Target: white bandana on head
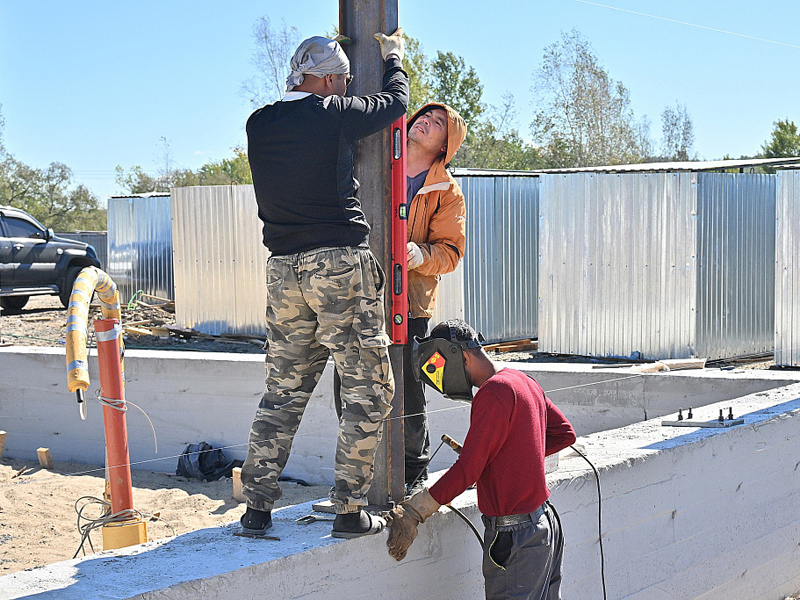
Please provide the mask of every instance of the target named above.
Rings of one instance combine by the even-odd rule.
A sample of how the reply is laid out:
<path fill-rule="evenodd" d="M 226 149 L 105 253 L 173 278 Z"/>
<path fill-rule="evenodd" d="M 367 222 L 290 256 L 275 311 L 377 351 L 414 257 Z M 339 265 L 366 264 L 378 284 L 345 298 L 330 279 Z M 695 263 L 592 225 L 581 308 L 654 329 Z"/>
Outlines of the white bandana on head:
<path fill-rule="evenodd" d="M 315 36 L 303 41 L 297 49 L 290 62 L 291 71 L 286 81 L 286 92 L 292 91 L 294 87 L 302 84 L 305 75 L 312 75 L 320 77 L 327 75 L 344 74 L 349 74 L 350 63 L 347 57 L 338 42 L 321 36 Z"/>

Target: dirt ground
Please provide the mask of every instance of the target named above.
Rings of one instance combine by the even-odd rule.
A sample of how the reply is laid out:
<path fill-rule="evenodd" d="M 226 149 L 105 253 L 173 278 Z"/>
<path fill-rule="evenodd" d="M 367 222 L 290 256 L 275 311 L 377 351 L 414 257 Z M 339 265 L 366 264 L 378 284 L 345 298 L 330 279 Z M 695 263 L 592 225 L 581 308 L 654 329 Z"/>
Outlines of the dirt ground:
<path fill-rule="evenodd" d="M 104 469 L 73 463 L 55 463 L 52 470 L 42 470 L 35 461 L 22 461 L 3 459 L 0 463 L 0 576 L 26 569 L 72 558 L 80 546 L 81 536 L 77 529 L 76 501 L 85 496 L 102 498 L 104 487 Z M 147 522 L 148 538 L 152 540 L 177 535 L 204 528 L 217 526 L 238 520 L 244 512 L 245 506 L 232 498 L 232 481 L 226 478 L 212 483 L 166 474 L 132 470 L 134 507 L 141 512 L 153 515 L 160 512 L 160 520 Z M 329 489 L 325 486 L 305 486 L 291 482 L 280 482 L 285 496 L 276 503 L 277 507 L 297 504 L 326 497 Z M 102 533 L 98 530 L 90 536 L 96 552 L 102 550 Z M 91 506 L 83 513 L 93 519 L 100 515 L 99 506 Z M 15 477 L 16 473 L 27 465 L 30 469 Z M 86 554 L 93 554 L 92 549 L 86 544 Z"/>
<path fill-rule="evenodd" d="M 0 463 L 0 575 L 72 558 L 80 544 L 81 536 L 77 529 L 75 503 L 83 496 L 103 497 L 104 473 L 102 468 L 70 463 L 55 463 L 53 470 L 42 470 L 36 461 L 22 461 L 3 459 Z M 147 523 L 149 539 L 157 539 L 238 520 L 245 510 L 244 505 L 232 499 L 232 481 L 202 482 L 173 475 L 140 471 L 132 471 L 134 506 L 143 513 L 160 513 L 160 520 Z M 65 347 L 66 312 L 56 296 L 34 296 L 19 314 L 0 313 L 0 345 L 15 345 Z M 126 348 L 148 348 L 208 351 L 262 353 L 261 346 L 253 341 L 210 339 L 199 337 L 184 338 L 173 335 L 165 339 L 149 336 L 125 336 Z M 329 489 L 324 486 L 305 486 L 290 482 L 281 482 L 284 496 L 276 506 L 292 505 L 326 497 Z M 167 324 L 174 323 L 174 314 L 159 310 L 123 311 L 123 324 L 156 314 Z M 90 536 L 96 551 L 102 550 L 102 539 L 99 531 Z M 94 518 L 100 515 L 99 507 L 93 506 L 86 509 L 86 514 Z M 14 476 L 24 467 L 30 467 L 22 475 Z M 91 554 L 93 550 L 86 544 L 86 552 Z"/>

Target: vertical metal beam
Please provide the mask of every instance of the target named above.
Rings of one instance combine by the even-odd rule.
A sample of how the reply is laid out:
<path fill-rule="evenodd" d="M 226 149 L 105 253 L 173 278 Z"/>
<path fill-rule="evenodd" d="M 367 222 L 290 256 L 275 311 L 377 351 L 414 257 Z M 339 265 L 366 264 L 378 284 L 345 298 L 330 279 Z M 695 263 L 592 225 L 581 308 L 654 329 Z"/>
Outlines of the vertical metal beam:
<path fill-rule="evenodd" d="M 391 33 L 398 27 L 398 0 L 339 0 L 340 16 L 340 33 L 350 38 L 352 43 L 343 47 L 351 62 L 351 74 L 355 77 L 347 93 L 360 96 L 380 92 L 384 68 L 378 45 L 372 36 L 377 32 Z M 391 194 L 390 153 L 390 128 L 384 130 L 358 142 L 355 151 L 355 176 L 360 184 L 358 196 L 371 227 L 370 244 L 373 252 L 386 273 L 390 273 Z M 388 507 L 390 501 L 398 502 L 403 499 L 404 469 L 404 445 L 403 420 L 399 418 L 403 412 L 403 386 L 402 347 L 391 346 L 390 354 L 395 380 L 395 391 L 390 419 L 384 423 L 382 438 L 376 456 L 373 483 L 368 497 L 371 505 Z M 387 324 L 388 320 L 389 299 L 387 295 Z"/>

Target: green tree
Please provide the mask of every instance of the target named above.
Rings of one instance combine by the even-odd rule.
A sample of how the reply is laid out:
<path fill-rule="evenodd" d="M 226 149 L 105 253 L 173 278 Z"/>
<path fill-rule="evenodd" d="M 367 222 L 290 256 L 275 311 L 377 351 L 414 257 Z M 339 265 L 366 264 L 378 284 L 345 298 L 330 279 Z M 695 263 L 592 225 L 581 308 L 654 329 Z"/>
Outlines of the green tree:
<path fill-rule="evenodd" d="M 562 33 L 561 40 L 545 48 L 542 65 L 534 74 L 533 92 L 538 105 L 531 128 L 534 141 L 542 147 L 547 164 L 552 167 L 577 167 L 637 162 L 648 155 L 642 139 L 643 124 L 635 119 L 631 108 L 629 91 L 621 82 L 613 80 L 603 68 L 587 40 L 576 29 L 568 33 Z"/>
<path fill-rule="evenodd" d="M 45 225 L 57 231 L 92 230 L 104 230 L 106 226 L 106 211 L 102 209 L 96 196 L 83 185 L 71 187 L 73 173 L 64 163 L 53 162 L 46 169 L 35 169 L 8 156 L 0 165 L 0 204 L 6 204 L 25 210 Z"/>
<path fill-rule="evenodd" d="M 485 108 L 481 102 L 483 87 L 475 69 L 467 66 L 463 58 L 452 53 L 438 51 L 436 59 L 431 62 L 431 86 L 432 100 L 447 104 L 457 111 L 465 120 L 470 131 L 474 129 Z"/>
<path fill-rule="evenodd" d="M 190 169 L 176 168 L 173 162 L 168 140 L 161 138 L 163 146 L 161 161 L 155 175 L 148 173 L 140 166 L 135 166 L 126 171 L 120 166 L 116 166 L 116 182 L 130 194 L 141 194 L 155 192 L 167 192 L 173 187 L 182 187 L 208 185 L 252 184 L 252 177 L 246 153 L 242 147 L 234 148 L 232 157 L 206 163 L 196 171 Z"/>
<path fill-rule="evenodd" d="M 247 156 L 243 147 L 237 147 L 233 150 L 234 156 L 230 158 L 225 158 L 219 161 L 207 163 L 199 168 L 195 175 L 199 182 L 191 185 L 217 185 L 240 184 L 252 184 L 252 176 Z"/>
<path fill-rule="evenodd" d="M 769 139 L 762 146 L 762 153 L 764 158 L 772 158 L 795 157 L 800 156 L 800 134 L 798 134 L 798 129 L 795 123 L 787 119 L 774 122 L 774 127 Z"/>
<path fill-rule="evenodd" d="M 509 92 L 503 96 L 503 103 L 500 107 L 488 106 L 469 139 L 459 151 L 453 161 L 453 166 L 462 167 L 516 170 L 531 170 L 542 166 L 542 156 L 536 148 L 522 140 L 514 123 L 516 116 L 513 96 Z"/>
<path fill-rule="evenodd" d="M 665 107 L 661 115 L 662 125 L 662 151 L 664 159 L 674 161 L 688 161 L 694 158 L 691 152 L 694 141 L 694 129 L 692 120 L 685 106 L 676 102 L 675 107 Z"/>
<path fill-rule="evenodd" d="M 421 43 L 416 39 L 404 34 L 406 42 L 403 66 L 409 77 L 410 98 L 407 112 L 409 116 L 413 114 L 422 106 L 432 100 L 431 65 L 430 61 L 423 51 Z"/>

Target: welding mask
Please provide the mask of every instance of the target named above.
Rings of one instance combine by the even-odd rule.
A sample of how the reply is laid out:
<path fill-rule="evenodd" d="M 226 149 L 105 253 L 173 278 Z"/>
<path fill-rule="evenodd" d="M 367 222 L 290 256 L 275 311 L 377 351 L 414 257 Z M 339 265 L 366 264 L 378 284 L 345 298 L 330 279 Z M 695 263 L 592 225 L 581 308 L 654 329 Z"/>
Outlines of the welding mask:
<path fill-rule="evenodd" d="M 450 330 L 450 340 L 439 338 L 414 338 L 412 349 L 413 372 L 416 380 L 421 381 L 437 390 L 452 400 L 459 400 L 469 402 L 473 399 L 472 388 L 467 376 L 465 367 L 464 348 L 480 348 L 484 337 L 478 333 L 480 342 L 475 340 L 461 341 L 456 339 L 455 331 Z"/>

